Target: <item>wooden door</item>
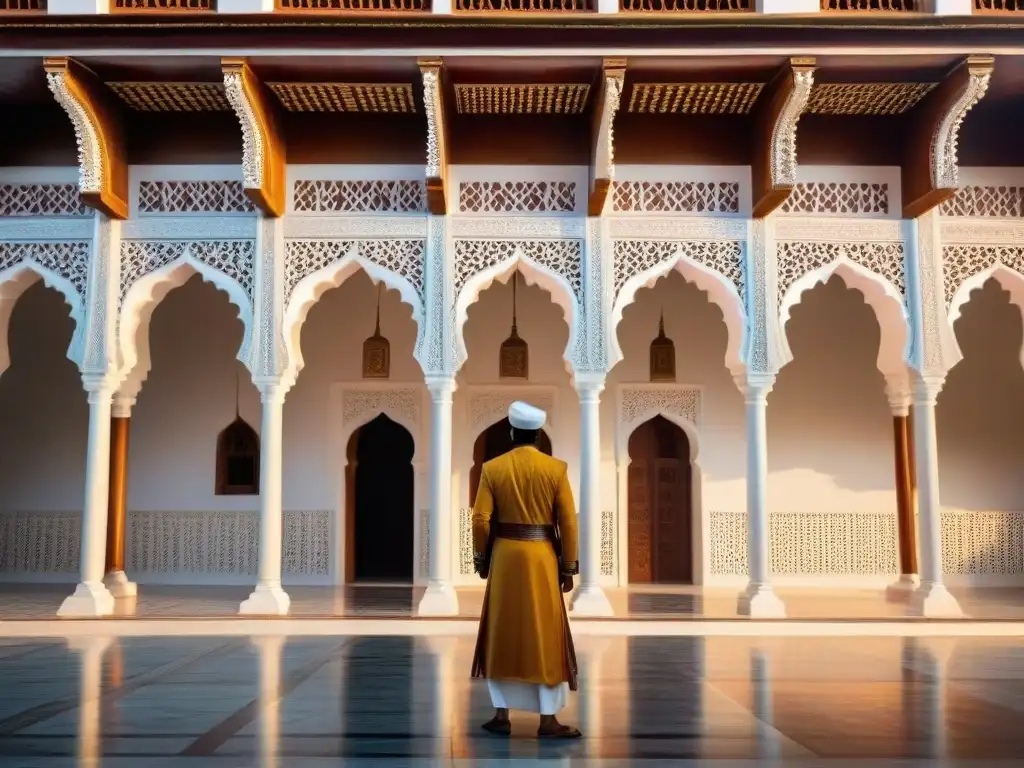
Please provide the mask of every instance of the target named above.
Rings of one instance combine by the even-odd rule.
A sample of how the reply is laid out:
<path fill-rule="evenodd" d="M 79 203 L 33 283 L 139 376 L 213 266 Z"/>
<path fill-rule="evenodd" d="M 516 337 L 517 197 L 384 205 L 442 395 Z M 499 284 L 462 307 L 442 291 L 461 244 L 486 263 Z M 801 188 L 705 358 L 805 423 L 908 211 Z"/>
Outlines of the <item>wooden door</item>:
<path fill-rule="evenodd" d="M 653 579 L 651 542 L 652 520 L 649 492 L 648 463 L 634 460 L 629 466 L 628 475 L 628 578 L 630 583 L 650 583 Z"/>

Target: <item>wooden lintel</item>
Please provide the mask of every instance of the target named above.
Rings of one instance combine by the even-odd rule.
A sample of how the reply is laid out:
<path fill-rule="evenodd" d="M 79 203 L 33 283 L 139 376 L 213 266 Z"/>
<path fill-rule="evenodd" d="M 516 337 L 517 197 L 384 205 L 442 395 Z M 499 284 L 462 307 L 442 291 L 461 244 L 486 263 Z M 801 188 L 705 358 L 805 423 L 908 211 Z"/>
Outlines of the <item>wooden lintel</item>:
<path fill-rule="evenodd" d="M 957 146 L 960 128 L 969 111 L 981 100 L 987 90 L 993 69 L 993 58 L 989 56 L 970 56 L 961 62 L 914 109 L 905 141 L 902 174 L 903 214 L 904 218 L 917 218 L 953 197 L 959 185 L 959 164 Z"/>
<path fill-rule="evenodd" d="M 591 132 L 591 150 L 590 189 L 588 203 L 588 216 L 602 216 L 614 176 L 614 157 L 613 134 L 614 119 L 619 108 L 626 67 L 626 59 L 604 59 L 603 66 L 592 111 Z"/>
<path fill-rule="evenodd" d="M 243 183 L 246 193 L 267 217 L 281 217 L 286 211 L 286 150 L 280 121 L 270 94 L 243 58 L 222 58 L 222 66 L 226 96 L 241 125 L 243 144 Z"/>
<path fill-rule="evenodd" d="M 810 97 L 816 63 L 815 58 L 791 58 L 764 90 L 755 109 L 754 124 L 754 156 L 752 162 L 753 216 L 759 218 L 766 216 L 782 205 L 791 193 L 796 183 L 796 143 L 797 125 Z"/>
<path fill-rule="evenodd" d="M 126 219 L 129 212 L 129 188 L 125 141 L 121 124 L 120 111 L 112 95 L 92 72 L 68 57 L 44 58 L 44 68 L 49 88 L 71 121 L 74 129 L 79 152 L 79 184 L 81 197 L 84 203 L 112 218 Z"/>
<path fill-rule="evenodd" d="M 426 158 L 426 180 L 427 208 L 430 213 L 436 215 L 446 215 L 448 208 L 447 199 L 448 155 L 448 124 L 446 110 L 443 61 L 439 59 L 420 59 L 418 63 L 422 78 L 424 106 L 427 123 Z"/>

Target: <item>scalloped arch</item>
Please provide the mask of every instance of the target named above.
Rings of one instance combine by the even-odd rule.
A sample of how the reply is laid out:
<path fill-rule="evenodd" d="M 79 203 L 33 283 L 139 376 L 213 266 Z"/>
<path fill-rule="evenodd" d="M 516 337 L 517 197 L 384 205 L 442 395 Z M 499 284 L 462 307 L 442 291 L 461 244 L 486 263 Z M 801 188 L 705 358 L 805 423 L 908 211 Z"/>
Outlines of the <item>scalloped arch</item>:
<path fill-rule="evenodd" d="M 975 290 L 982 288 L 989 279 L 995 279 L 1003 289 L 1010 293 L 1010 302 L 1016 305 L 1024 320 L 1024 275 L 999 261 L 991 266 L 972 275 L 964 280 L 954 293 L 949 305 L 947 316 L 953 339 L 959 349 L 954 328 L 954 323 L 960 316 L 963 308 L 970 300 L 971 293 Z M 1022 366 L 1024 366 L 1024 343 L 1019 356 Z"/>
<path fill-rule="evenodd" d="M 733 283 L 720 273 L 690 258 L 685 252 L 685 247 L 681 244 L 673 256 L 628 279 L 623 285 L 615 299 L 609 325 L 609 370 L 625 357 L 618 338 L 619 325 L 622 321 L 625 309 L 636 300 L 636 295 L 642 288 L 651 288 L 661 279 L 676 270 L 688 281 L 707 293 L 710 301 L 720 308 L 727 331 L 727 347 L 725 355 L 725 364 L 734 375 L 741 374 L 746 366 L 741 355 L 747 330 L 746 311 L 742 300 Z"/>
<path fill-rule="evenodd" d="M 420 351 L 424 333 L 423 306 L 419 295 L 412 283 L 405 278 L 360 255 L 358 244 L 354 244 L 345 256 L 306 276 L 296 284 L 285 306 L 282 330 L 294 378 L 305 365 L 301 350 L 301 331 L 310 310 L 328 290 L 338 287 L 359 270 L 364 271 L 374 284 L 382 283 L 389 288 L 398 291 L 403 302 L 411 308 L 412 316 L 417 328 L 414 350 Z M 414 353 L 414 357 L 423 370 L 423 361 Z"/>
<path fill-rule="evenodd" d="M 144 381 L 151 367 L 149 347 L 149 327 L 153 312 L 170 291 L 181 286 L 195 274 L 225 293 L 239 311 L 238 316 L 243 325 L 243 338 L 236 358 L 250 369 L 253 310 L 249 297 L 240 284 L 220 271 L 212 268 L 192 256 L 190 249 L 186 249 L 183 255 L 174 261 L 139 278 L 126 292 L 118 314 L 117 339 L 122 373 L 137 385 Z"/>
<path fill-rule="evenodd" d="M 10 352 L 8 342 L 9 323 L 13 308 L 24 291 L 37 281 L 42 280 L 46 286 L 60 292 L 69 307 L 74 329 L 66 357 L 80 368 L 82 363 L 84 332 L 84 298 L 80 296 L 69 280 L 29 259 L 25 259 L 20 262 L 0 271 L 0 377 L 10 365 Z"/>
<path fill-rule="evenodd" d="M 909 361 L 911 338 L 909 317 L 902 296 L 890 281 L 844 256 L 840 256 L 831 262 L 808 272 L 793 282 L 782 298 L 779 313 L 787 363 L 793 359 L 785 329 L 793 307 L 799 303 L 804 293 L 819 284 L 827 282 L 833 275 L 839 276 L 847 287 L 859 291 L 872 310 L 880 327 L 880 341 L 876 364 L 880 372 L 887 376 L 904 373 Z"/>
<path fill-rule="evenodd" d="M 616 442 L 616 462 L 620 465 L 629 462 L 629 440 L 636 429 L 657 416 L 661 416 L 680 428 L 686 435 L 689 443 L 690 453 L 689 459 L 692 464 L 698 464 L 700 452 L 700 432 L 696 424 L 682 416 L 667 409 L 656 407 L 644 411 L 642 415 L 620 425 Z"/>
<path fill-rule="evenodd" d="M 383 415 L 406 430 L 413 440 L 414 450 L 412 461 L 413 466 L 422 460 L 422 448 L 418 424 L 402 415 L 398 409 L 389 407 L 387 403 L 383 403 L 381 408 L 349 423 L 343 425 L 340 435 L 340 442 L 342 459 L 344 466 L 348 466 L 348 446 L 356 432 L 377 418 Z"/>
<path fill-rule="evenodd" d="M 538 285 L 546 290 L 554 303 L 562 309 L 563 317 L 569 328 L 569 337 L 563 356 L 567 371 L 572 374 L 572 353 L 575 347 L 578 330 L 579 307 L 577 298 L 571 286 L 561 275 L 527 256 L 521 249 L 517 248 L 511 256 L 474 274 L 465 282 L 456 299 L 454 320 L 455 326 L 456 359 L 455 372 L 460 369 L 468 357 L 465 343 L 464 328 L 467 321 L 469 308 L 478 300 L 480 295 L 496 280 L 505 283 L 518 268 L 528 285 Z"/>

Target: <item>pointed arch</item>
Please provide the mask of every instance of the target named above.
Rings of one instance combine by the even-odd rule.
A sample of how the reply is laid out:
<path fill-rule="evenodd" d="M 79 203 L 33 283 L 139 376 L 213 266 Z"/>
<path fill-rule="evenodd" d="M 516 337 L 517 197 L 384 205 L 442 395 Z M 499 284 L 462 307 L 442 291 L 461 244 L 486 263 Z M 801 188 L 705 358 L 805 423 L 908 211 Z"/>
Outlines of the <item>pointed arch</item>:
<path fill-rule="evenodd" d="M 565 277 L 549 267 L 534 260 L 524 252 L 521 246 L 517 246 L 510 256 L 477 272 L 467 279 L 456 297 L 454 321 L 455 325 L 456 359 L 455 371 L 460 370 L 468 356 L 465 342 L 464 327 L 468 319 L 468 310 L 495 280 L 504 283 L 518 270 L 528 285 L 538 285 L 547 291 L 553 302 L 562 309 L 563 317 L 569 328 L 569 337 L 563 356 L 567 371 L 572 374 L 572 357 L 578 333 L 579 304 L 577 295 Z"/>
<path fill-rule="evenodd" d="M 81 368 L 82 358 L 84 326 L 84 300 L 70 280 L 30 259 L 26 259 L 0 271 L 0 376 L 10 365 L 10 352 L 8 343 L 9 323 L 15 305 L 22 294 L 35 282 L 42 280 L 46 286 L 54 289 L 61 293 L 70 309 L 70 313 L 74 326 L 71 342 L 67 351 L 67 358 Z"/>
<path fill-rule="evenodd" d="M 227 295 L 229 300 L 239 309 L 238 316 L 243 326 L 243 338 L 236 358 L 248 368 L 251 361 L 250 349 L 252 336 L 253 308 L 249 295 L 238 282 L 194 257 L 189 247 L 178 258 L 136 280 L 124 294 L 118 314 L 117 337 L 123 371 L 129 379 L 141 385 L 151 368 L 149 341 L 149 327 L 153 312 L 170 291 L 181 286 L 195 274 Z"/>
<path fill-rule="evenodd" d="M 628 421 L 621 423 L 616 442 L 616 460 L 618 464 L 629 464 L 629 441 L 635 430 L 655 417 L 660 416 L 681 429 L 687 437 L 690 452 L 689 461 L 697 467 L 700 450 L 700 433 L 696 424 L 678 413 L 666 408 L 655 407 L 644 411 Z"/>
<path fill-rule="evenodd" d="M 833 275 L 840 277 L 846 286 L 861 293 L 865 302 L 872 309 L 880 329 L 880 340 L 876 364 L 880 372 L 887 376 L 899 374 L 905 371 L 909 358 L 909 348 L 911 341 L 910 322 L 904 297 L 892 282 L 841 254 L 836 259 L 806 273 L 792 283 L 781 297 L 779 315 L 786 347 L 787 362 L 792 359 L 785 330 L 793 308 L 800 302 L 803 294 L 817 285 L 827 282 Z"/>
<path fill-rule="evenodd" d="M 949 304 L 947 315 L 952 337 L 956 340 L 954 324 L 961 314 L 964 306 L 970 301 L 971 294 L 974 290 L 981 289 L 989 279 L 995 279 L 1004 290 L 1008 291 L 1010 302 L 1016 306 L 1024 319 L 1024 274 L 997 260 L 991 265 L 965 279 L 955 290 Z M 1022 366 L 1024 366 L 1024 343 L 1019 356 Z"/>
<path fill-rule="evenodd" d="M 282 329 L 284 340 L 294 376 L 305 366 L 301 350 L 301 331 L 309 312 L 325 292 L 340 286 L 357 271 L 363 270 L 375 285 L 382 283 L 388 288 L 398 291 L 403 302 L 410 307 L 417 330 L 414 350 L 420 350 L 424 329 L 424 310 L 420 296 L 415 286 L 407 279 L 361 255 L 358 243 L 353 243 L 346 254 L 341 258 L 307 275 L 297 282 L 286 300 Z M 414 357 L 422 368 L 423 363 L 414 353 Z"/>
<path fill-rule="evenodd" d="M 684 243 L 680 243 L 671 257 L 626 280 L 614 301 L 609 326 L 609 369 L 624 358 L 618 336 L 618 330 L 626 308 L 636 300 L 636 295 L 641 289 L 651 288 L 662 278 L 676 270 L 688 281 L 707 293 L 709 300 L 720 308 L 727 331 L 727 346 L 724 363 L 735 376 L 744 370 L 744 363 L 741 356 L 747 328 L 745 304 L 735 284 L 720 272 L 704 265 L 687 255 Z"/>

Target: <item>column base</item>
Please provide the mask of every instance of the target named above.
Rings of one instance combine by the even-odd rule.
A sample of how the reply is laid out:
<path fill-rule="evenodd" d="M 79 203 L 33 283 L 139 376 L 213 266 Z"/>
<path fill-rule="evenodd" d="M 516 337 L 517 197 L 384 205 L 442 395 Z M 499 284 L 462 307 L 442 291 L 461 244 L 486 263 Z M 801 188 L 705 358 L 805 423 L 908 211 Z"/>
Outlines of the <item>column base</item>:
<path fill-rule="evenodd" d="M 287 615 L 290 607 L 290 599 L 279 584 L 271 585 L 258 584 L 249 597 L 240 604 L 239 615 Z"/>
<path fill-rule="evenodd" d="M 114 571 L 107 574 L 104 579 L 104 584 L 115 599 L 129 597 L 135 597 L 138 591 L 136 583 L 129 581 L 124 571 Z"/>
<path fill-rule="evenodd" d="M 113 614 L 115 605 L 114 597 L 102 582 L 82 582 L 77 585 L 75 591 L 63 601 L 57 613 L 58 617 L 93 617 L 108 616 Z"/>
<path fill-rule="evenodd" d="M 770 584 L 760 584 L 750 583 L 744 592 L 739 595 L 737 606 L 737 611 L 739 615 L 751 618 L 786 618 L 786 611 L 784 603 L 774 591 Z"/>
<path fill-rule="evenodd" d="M 911 594 L 908 615 L 916 617 L 933 618 L 960 618 L 964 616 L 963 612 L 957 600 L 947 589 L 944 584 L 933 582 L 924 582 Z"/>
<path fill-rule="evenodd" d="M 459 606 L 457 594 L 450 581 L 439 581 L 431 580 L 418 604 L 416 612 L 418 616 L 457 616 L 459 612 Z"/>
<path fill-rule="evenodd" d="M 914 591 L 920 586 L 920 579 L 918 575 L 914 574 L 902 574 L 899 579 L 887 586 L 885 592 L 887 600 L 894 601 L 905 601 L 909 599 Z"/>
<path fill-rule="evenodd" d="M 576 617 L 614 617 L 614 611 L 603 589 L 597 585 L 588 585 L 579 587 L 572 599 L 570 615 Z"/>

